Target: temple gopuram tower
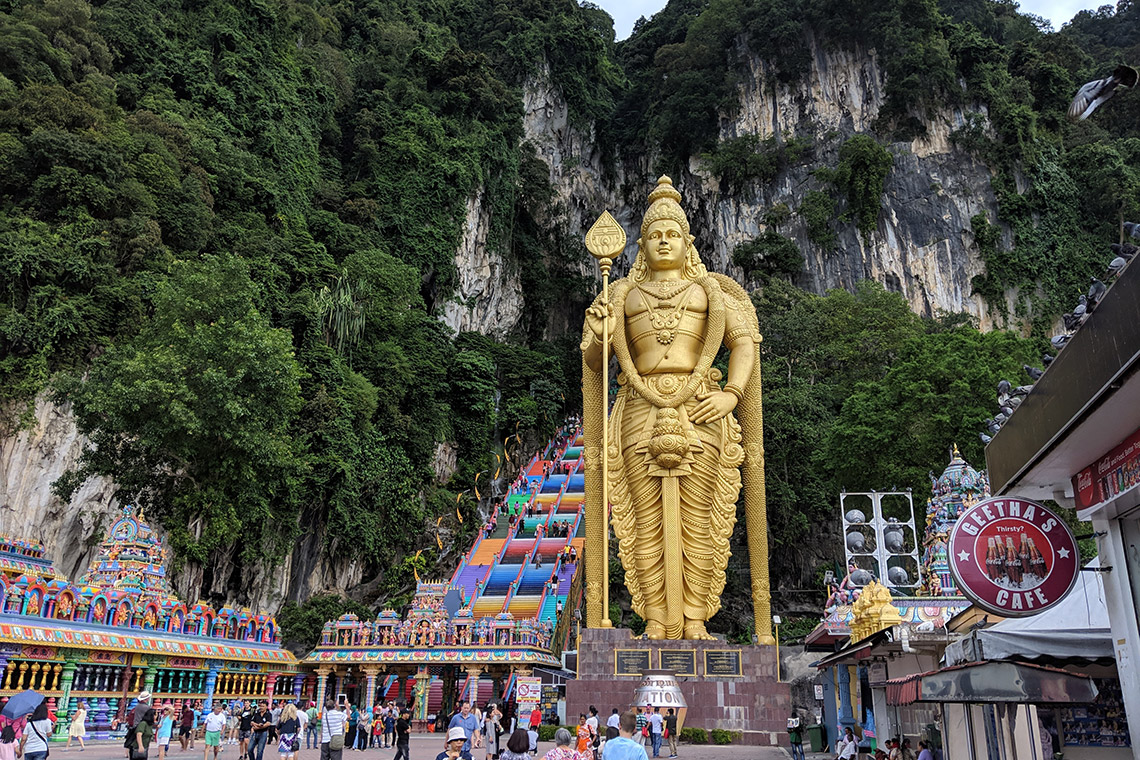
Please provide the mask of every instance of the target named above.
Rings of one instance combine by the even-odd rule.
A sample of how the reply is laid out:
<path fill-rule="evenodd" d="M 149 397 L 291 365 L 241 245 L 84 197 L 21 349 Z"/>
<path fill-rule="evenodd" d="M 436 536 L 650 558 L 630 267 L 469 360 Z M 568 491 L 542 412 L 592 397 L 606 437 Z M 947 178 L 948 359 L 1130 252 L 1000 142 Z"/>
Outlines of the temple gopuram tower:
<path fill-rule="evenodd" d="M 947 554 L 948 534 L 960 515 L 977 502 L 990 496 L 989 482 L 985 471 L 979 472 L 969 465 L 961 456 L 956 445 L 952 448 L 951 461 L 940 476 L 936 478 L 931 472 L 932 496 L 927 503 L 925 529 L 923 538 L 922 565 L 923 584 L 919 592 L 920 596 L 961 597 L 949 569 Z"/>

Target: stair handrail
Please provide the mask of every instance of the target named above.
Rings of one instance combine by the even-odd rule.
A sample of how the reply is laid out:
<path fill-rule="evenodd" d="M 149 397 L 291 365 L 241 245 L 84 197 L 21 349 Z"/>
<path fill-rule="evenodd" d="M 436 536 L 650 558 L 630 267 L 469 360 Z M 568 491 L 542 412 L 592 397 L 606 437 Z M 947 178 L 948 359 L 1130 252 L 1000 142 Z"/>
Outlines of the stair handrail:
<path fill-rule="evenodd" d="M 509 700 L 509 696 L 513 691 L 517 677 L 517 673 L 512 670 L 510 677 L 500 698 L 505 702 Z M 521 724 L 521 719 L 519 723 Z"/>

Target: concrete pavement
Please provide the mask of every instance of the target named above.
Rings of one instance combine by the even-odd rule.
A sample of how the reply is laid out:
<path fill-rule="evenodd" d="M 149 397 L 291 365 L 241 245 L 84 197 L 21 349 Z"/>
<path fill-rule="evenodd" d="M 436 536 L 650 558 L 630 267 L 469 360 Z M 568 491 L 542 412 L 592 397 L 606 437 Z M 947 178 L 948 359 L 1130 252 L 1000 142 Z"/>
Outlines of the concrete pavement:
<path fill-rule="evenodd" d="M 679 748 L 679 760 L 790 760 L 790 752 L 783 748 L 767 748 L 740 746 L 692 745 L 682 744 Z M 74 741 L 69 752 L 61 744 L 51 743 L 51 755 L 58 760 L 66 756 L 74 760 L 125 760 L 126 752 L 120 740 L 88 741 L 86 751 L 80 752 Z M 443 734 L 413 734 L 411 741 L 411 760 L 433 760 L 443 748 Z M 395 753 L 393 749 L 372 749 L 361 751 L 344 751 L 342 760 L 391 760 Z M 177 741 L 173 744 L 166 758 L 170 760 L 202 760 L 204 747 L 202 741 L 196 741 L 194 750 L 180 751 Z M 218 755 L 219 760 L 239 760 L 237 745 L 223 745 Z M 296 760 L 319 760 L 319 750 L 302 748 L 295 756 Z M 277 760 L 276 748 L 273 744 L 272 751 L 268 747 L 262 760 Z M 538 759 L 555 745 L 543 741 L 539 746 Z M 157 745 L 151 745 L 148 760 L 160 760 Z M 831 760 L 832 755 L 816 755 L 808 754 L 808 760 Z M 484 760 L 485 752 L 477 749 L 474 756 L 475 760 Z M 205 760 L 212 760 L 212 754 Z"/>

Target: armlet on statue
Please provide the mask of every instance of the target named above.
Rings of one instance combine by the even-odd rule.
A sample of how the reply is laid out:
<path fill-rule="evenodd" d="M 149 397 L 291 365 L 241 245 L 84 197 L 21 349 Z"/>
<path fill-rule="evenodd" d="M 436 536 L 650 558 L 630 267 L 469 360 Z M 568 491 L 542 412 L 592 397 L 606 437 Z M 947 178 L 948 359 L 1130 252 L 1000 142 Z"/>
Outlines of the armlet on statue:
<path fill-rule="evenodd" d="M 740 338 L 745 337 L 749 338 L 752 342 L 758 342 L 758 336 L 756 336 L 748 325 L 744 324 L 732 328 L 726 331 L 724 339 L 724 344 L 731 344 Z"/>

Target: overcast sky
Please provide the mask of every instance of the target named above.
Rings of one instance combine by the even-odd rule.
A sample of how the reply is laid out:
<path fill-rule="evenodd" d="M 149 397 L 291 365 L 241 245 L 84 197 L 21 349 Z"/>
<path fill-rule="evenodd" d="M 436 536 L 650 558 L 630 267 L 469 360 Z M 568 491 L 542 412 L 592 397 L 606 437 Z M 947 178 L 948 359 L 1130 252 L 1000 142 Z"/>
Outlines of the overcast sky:
<path fill-rule="evenodd" d="M 593 0 L 598 5 L 606 9 L 615 20 L 615 29 L 619 40 L 628 37 L 636 20 L 641 16 L 649 17 L 666 5 L 665 0 Z M 1055 29 L 1059 29 L 1062 24 L 1070 20 L 1078 11 L 1088 8 L 1095 8 L 1105 4 L 1116 4 L 1111 0 L 1020 0 L 1021 11 L 1042 16 L 1051 20 Z"/>

